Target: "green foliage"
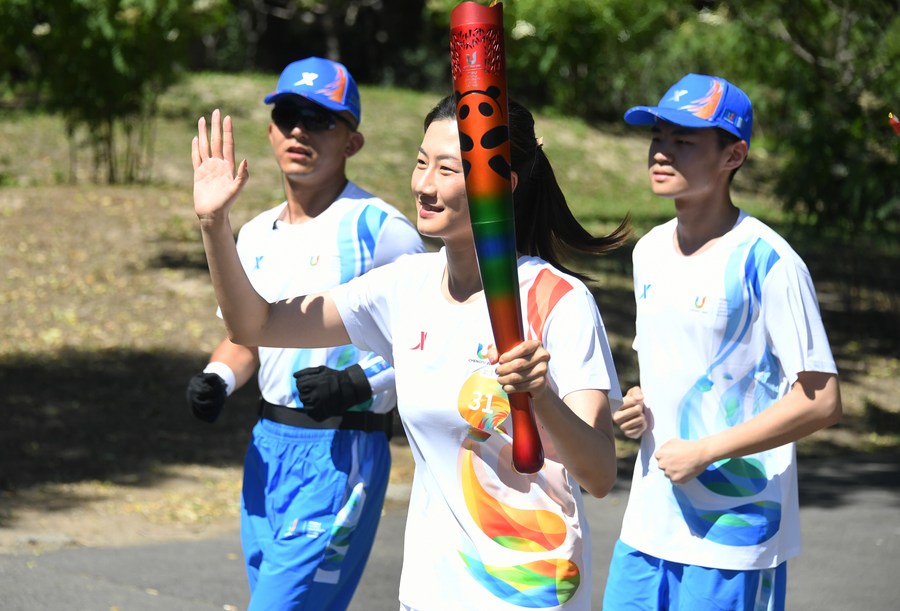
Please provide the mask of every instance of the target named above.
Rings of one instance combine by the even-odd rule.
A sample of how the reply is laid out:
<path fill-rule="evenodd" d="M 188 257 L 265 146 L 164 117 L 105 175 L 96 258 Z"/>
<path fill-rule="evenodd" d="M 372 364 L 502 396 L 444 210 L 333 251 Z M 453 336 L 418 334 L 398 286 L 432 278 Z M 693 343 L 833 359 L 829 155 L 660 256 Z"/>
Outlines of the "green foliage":
<path fill-rule="evenodd" d="M 888 113 L 900 107 L 897 85 L 900 80 L 900 2 L 865 0 L 799 0 L 786 5 L 765 0 L 728 2 L 730 12 L 742 28 L 740 37 L 747 80 L 756 84 L 766 102 L 756 109 L 773 151 L 785 160 L 774 186 L 786 209 L 804 216 L 811 223 L 857 230 L 896 231 L 900 213 L 900 174 L 896 170 L 900 161 L 900 143 L 887 124 Z"/>
<path fill-rule="evenodd" d="M 137 180 L 152 139 L 151 121 L 159 94 L 176 81 L 181 67 L 186 61 L 188 45 L 204 31 L 218 23 L 227 5 L 217 0 L 189 3 L 172 0 L 35 0 L 28 2 L 13 0 L 0 5 L 0 23 L 4 23 L 3 42 L 15 50 L 7 69 L 21 71 L 41 97 L 47 109 L 64 117 L 71 150 L 78 151 L 81 132 L 87 132 L 86 141 L 93 155 L 94 178 L 98 181 L 103 173 L 108 182 Z M 125 144 L 117 147 L 117 135 L 124 136 Z"/>
<path fill-rule="evenodd" d="M 518 0 L 504 3 L 509 94 L 557 113 L 621 125 L 622 112 L 632 105 L 654 103 L 677 78 L 689 72 L 716 74 L 740 85 L 754 101 L 755 117 L 752 159 L 772 155 L 781 162 L 778 174 L 756 176 L 779 197 L 786 209 L 812 224 L 895 232 L 900 220 L 900 144 L 886 123 L 888 111 L 900 112 L 897 84 L 900 80 L 900 2 L 868 0 L 798 0 L 787 4 L 773 0 L 705 1 L 678 4 L 655 0 L 635 3 L 630 0 Z M 446 28 L 456 0 L 431 0 L 427 5 L 431 21 Z"/>
<path fill-rule="evenodd" d="M 549 2 L 545 0 L 518 0 L 503 3 L 509 89 L 512 96 L 570 115 L 608 120 L 619 120 L 624 106 L 657 84 L 653 77 L 657 72 L 648 69 L 645 52 L 657 44 L 660 33 L 676 27 L 692 14 L 690 6 L 679 8 L 664 2 L 636 3 L 630 0 L 575 0 L 563 2 Z M 432 0 L 428 5 L 432 21 L 449 29 L 450 12 L 459 3 L 452 0 Z"/>
<path fill-rule="evenodd" d="M 4 0 L 0 5 L 0 105 L 10 105 L 22 91 L 23 87 L 19 84 L 25 82 L 35 74 L 36 66 L 30 61 L 27 46 L 23 43 L 32 37 L 34 25 L 31 19 L 31 0 Z"/>
<path fill-rule="evenodd" d="M 377 83 L 428 89 L 444 87 L 448 75 L 446 45 L 441 43 L 441 33 L 433 30 L 422 19 L 423 0 L 263 0 L 229 0 L 233 9 L 225 27 L 203 38 L 203 68 L 217 71 L 254 70 L 271 71 L 277 75 L 288 62 L 312 55 L 325 57 L 345 63 L 359 83 Z"/>
<path fill-rule="evenodd" d="M 900 113 L 900 0 L 697 0 L 685 4 L 654 0 L 507 0 L 504 4 L 509 94 L 553 116 L 578 117 L 623 130 L 622 114 L 629 106 L 655 102 L 674 80 L 688 72 L 717 74 L 739 84 L 752 98 L 756 117 L 750 165 L 741 177 L 762 181 L 753 188 L 776 194 L 788 211 L 815 225 L 894 232 L 900 224 L 900 142 L 887 126 L 887 112 Z M 380 83 L 445 93 L 449 88 L 449 17 L 460 0 L 339 0 L 265 1 L 257 0 L 1 0 L 0 9 L 0 106 L 29 108 L 42 105 L 64 116 L 73 160 L 85 144 L 93 152 L 94 174 L 112 181 L 148 178 L 151 165 L 142 162 L 152 141 L 151 121 L 159 94 L 177 79 L 190 43 L 201 39 L 209 61 L 223 71 L 252 67 L 276 72 L 288 61 L 311 54 L 333 57 L 347 63 L 360 83 Z M 125 142 L 123 151 L 116 151 L 116 135 Z M 752 171 L 760 161 L 766 172 Z"/>
<path fill-rule="evenodd" d="M 512 83 L 526 88 L 528 96 L 569 114 L 617 121 L 630 101 L 642 95 L 641 77 L 653 77 L 643 64 L 643 52 L 654 44 L 657 33 L 676 27 L 684 18 L 684 13 L 658 1 L 649 6 L 627 0 L 582 0 L 565 3 L 548 3 L 536 0 L 513 3 L 511 11 L 508 72 Z"/>

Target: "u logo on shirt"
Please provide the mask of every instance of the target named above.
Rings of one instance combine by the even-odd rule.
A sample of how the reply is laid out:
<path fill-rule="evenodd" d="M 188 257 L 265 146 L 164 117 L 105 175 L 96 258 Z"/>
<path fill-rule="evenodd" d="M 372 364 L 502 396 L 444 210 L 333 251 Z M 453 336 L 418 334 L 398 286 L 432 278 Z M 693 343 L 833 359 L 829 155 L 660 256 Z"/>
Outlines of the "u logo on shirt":
<path fill-rule="evenodd" d="M 479 342 L 477 347 L 476 352 L 477 357 L 481 360 L 487 360 L 488 352 L 493 345 L 492 343 L 485 345 Z"/>

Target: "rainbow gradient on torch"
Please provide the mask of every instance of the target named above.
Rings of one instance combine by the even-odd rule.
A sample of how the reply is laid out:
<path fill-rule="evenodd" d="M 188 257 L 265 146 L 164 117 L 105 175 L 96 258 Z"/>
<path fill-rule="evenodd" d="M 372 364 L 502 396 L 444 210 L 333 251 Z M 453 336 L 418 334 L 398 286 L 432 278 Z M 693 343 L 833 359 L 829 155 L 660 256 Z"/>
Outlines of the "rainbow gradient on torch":
<path fill-rule="evenodd" d="M 453 80 L 457 103 L 457 119 L 470 215 L 477 257 L 495 343 L 501 354 L 509 350 L 524 340 L 519 290 L 514 214 L 510 176 L 510 155 L 502 3 L 486 7 L 474 2 L 461 2 L 451 13 L 450 51 Z M 536 473 L 543 466 L 543 452 L 534 417 L 530 394 L 515 393 L 509 396 L 511 406 L 514 468 L 521 473 Z"/>
<path fill-rule="evenodd" d="M 520 342 L 523 332 L 520 318 L 511 314 L 520 311 L 520 300 L 518 288 L 517 268 L 515 254 L 510 262 L 509 251 L 515 253 L 515 235 L 511 233 L 513 222 L 506 222 L 473 224 L 473 230 L 478 261 L 486 296 L 487 305 L 498 349 L 502 352 Z"/>

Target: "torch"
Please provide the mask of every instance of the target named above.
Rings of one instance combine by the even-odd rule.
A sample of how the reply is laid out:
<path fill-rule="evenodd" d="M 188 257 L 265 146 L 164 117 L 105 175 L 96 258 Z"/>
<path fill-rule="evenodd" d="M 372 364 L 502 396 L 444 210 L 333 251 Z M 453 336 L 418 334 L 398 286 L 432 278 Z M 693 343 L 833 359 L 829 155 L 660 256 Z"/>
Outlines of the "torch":
<path fill-rule="evenodd" d="M 889 113 L 889 123 L 897 136 L 900 136 L 900 119 L 892 113 Z"/>
<path fill-rule="evenodd" d="M 477 259 L 495 343 L 501 355 L 524 340 L 517 267 L 515 229 L 510 172 L 510 151 L 502 4 L 494 2 L 488 7 L 472 2 L 462 2 L 451 13 L 450 49 L 452 74 L 457 106 L 457 120 L 469 208 Z M 513 466 L 519 473 L 534 473 L 542 469 L 543 451 L 534 416 L 531 396 L 527 393 L 514 393 L 509 396 L 512 424 Z"/>

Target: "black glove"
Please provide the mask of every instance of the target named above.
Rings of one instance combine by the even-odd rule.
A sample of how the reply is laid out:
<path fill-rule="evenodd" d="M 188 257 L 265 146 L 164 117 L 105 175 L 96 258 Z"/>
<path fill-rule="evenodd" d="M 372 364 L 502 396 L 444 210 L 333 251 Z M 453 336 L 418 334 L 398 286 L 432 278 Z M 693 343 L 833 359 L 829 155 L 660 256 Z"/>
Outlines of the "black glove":
<path fill-rule="evenodd" d="M 221 376 L 215 373 L 207 373 L 203 372 L 193 376 L 189 382 L 186 393 L 187 402 L 194 416 L 201 420 L 212 423 L 218 418 L 223 409 L 227 395 L 227 385 Z"/>
<path fill-rule="evenodd" d="M 325 418 L 342 414 L 350 408 L 372 398 L 372 389 L 362 369 L 357 363 L 343 370 L 337 370 L 322 366 L 307 368 L 294 373 L 299 396 L 305 408 L 317 418 Z"/>

